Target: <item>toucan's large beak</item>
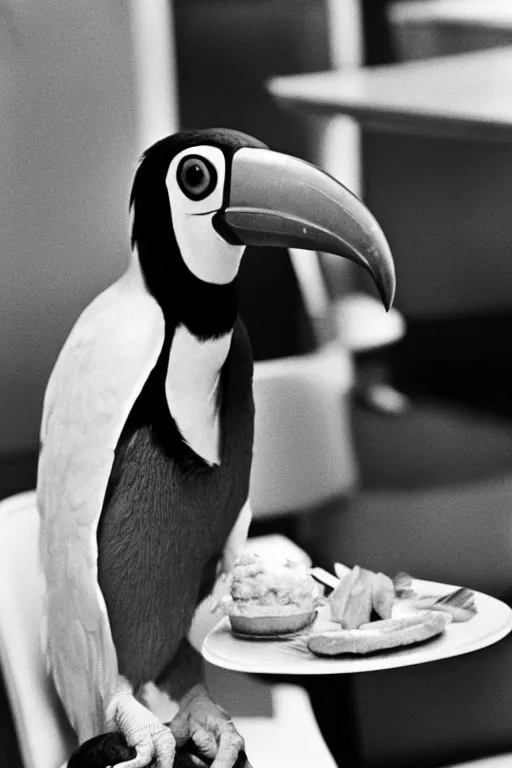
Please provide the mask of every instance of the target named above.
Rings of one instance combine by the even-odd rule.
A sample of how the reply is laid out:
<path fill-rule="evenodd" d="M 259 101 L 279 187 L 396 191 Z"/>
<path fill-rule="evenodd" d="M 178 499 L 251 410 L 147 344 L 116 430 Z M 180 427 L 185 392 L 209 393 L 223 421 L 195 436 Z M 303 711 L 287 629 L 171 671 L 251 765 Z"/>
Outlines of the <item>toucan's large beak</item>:
<path fill-rule="evenodd" d="M 218 214 L 220 227 L 223 233 L 244 244 L 290 247 L 328 252 L 348 258 L 367 269 L 373 277 L 386 308 L 391 307 L 395 289 L 395 269 L 389 246 L 380 227 L 372 215 L 360 200 L 332 177 L 310 164 L 296 158 L 266 149 L 242 148 L 233 155 L 229 195 L 224 212 Z"/>

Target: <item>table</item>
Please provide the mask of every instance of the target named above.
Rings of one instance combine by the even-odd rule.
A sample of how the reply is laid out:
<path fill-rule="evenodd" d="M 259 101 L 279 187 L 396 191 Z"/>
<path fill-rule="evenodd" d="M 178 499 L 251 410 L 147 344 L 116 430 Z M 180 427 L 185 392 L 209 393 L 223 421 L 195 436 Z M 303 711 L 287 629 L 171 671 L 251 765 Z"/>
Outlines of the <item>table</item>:
<path fill-rule="evenodd" d="M 363 127 L 364 197 L 389 238 L 397 268 L 397 307 L 408 317 L 450 316 L 508 309 L 512 303 L 512 283 L 510 275 L 512 188 L 510 182 L 512 163 L 512 47 L 378 67 L 274 78 L 268 85 L 269 92 L 284 108 L 298 110 L 308 115 L 350 115 Z"/>
<path fill-rule="evenodd" d="M 457 55 L 450 57 L 371 68 L 366 68 L 277 77 L 269 82 L 268 91 L 284 107 L 313 114 L 348 115 L 357 119 L 365 128 L 427 136 L 464 138 L 489 142 L 512 142 L 512 46 L 501 49 Z"/>
<path fill-rule="evenodd" d="M 388 18 L 391 28 L 394 53 L 401 60 L 431 57 L 471 50 L 478 50 L 512 43 L 512 7 L 509 0 L 423 0 L 422 3 L 399 0 L 390 4 L 388 11 Z"/>

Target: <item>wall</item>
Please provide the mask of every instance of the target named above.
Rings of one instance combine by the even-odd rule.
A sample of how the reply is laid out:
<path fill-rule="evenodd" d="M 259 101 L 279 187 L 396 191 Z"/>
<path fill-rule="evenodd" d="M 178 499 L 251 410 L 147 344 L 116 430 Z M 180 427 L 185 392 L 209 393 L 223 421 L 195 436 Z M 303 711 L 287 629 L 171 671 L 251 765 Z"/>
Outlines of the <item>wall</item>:
<path fill-rule="evenodd" d="M 0 219 L 0 454 L 36 448 L 43 392 L 53 362 L 78 312 L 96 292 L 119 274 L 128 259 L 128 198 L 136 151 L 136 107 L 130 19 L 125 3 L 94 0 L 26 0 L 22 3 L 7 0 L 0 10 Z"/>
<path fill-rule="evenodd" d="M 325 0 L 175 0 L 176 49 L 181 96 L 180 115 L 184 128 L 218 125 L 239 129 L 255 136 L 266 142 L 274 149 L 302 156 L 309 154 L 309 137 L 307 127 L 302 119 L 291 116 L 275 104 L 265 90 L 265 81 L 274 75 L 312 71 L 329 68 L 329 46 Z"/>

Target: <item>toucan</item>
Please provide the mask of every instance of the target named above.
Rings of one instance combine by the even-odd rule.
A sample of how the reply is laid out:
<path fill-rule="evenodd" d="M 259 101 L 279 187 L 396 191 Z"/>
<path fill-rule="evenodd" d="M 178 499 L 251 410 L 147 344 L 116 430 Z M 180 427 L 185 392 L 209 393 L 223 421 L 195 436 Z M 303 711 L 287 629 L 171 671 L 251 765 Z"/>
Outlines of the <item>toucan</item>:
<path fill-rule="evenodd" d="M 395 282 L 393 262 L 385 235 L 364 204 L 336 180 L 309 163 L 272 150 L 258 140 L 232 129 L 180 131 L 157 142 L 143 154 L 134 178 L 130 200 L 132 257 L 126 273 L 91 302 L 76 322 L 56 361 L 45 393 L 37 487 L 41 559 L 45 580 L 44 638 L 49 669 L 80 746 L 111 732 L 123 746 L 115 760 L 108 750 L 93 765 L 104 766 L 124 761 L 125 768 L 172 767 L 177 747 L 187 741 L 217 768 L 231 768 L 243 752 L 243 741 L 226 712 L 212 701 L 205 687 L 201 657 L 187 638 L 196 607 L 212 590 L 217 579 L 229 571 L 245 543 L 251 517 L 249 495 L 254 417 L 252 386 L 253 362 L 248 336 L 237 312 L 236 277 L 245 246 L 279 246 L 331 252 L 352 260 L 371 272 L 386 307 L 392 304 Z M 179 705 L 171 725 L 163 723 L 150 709 L 144 694 L 150 681 Z"/>

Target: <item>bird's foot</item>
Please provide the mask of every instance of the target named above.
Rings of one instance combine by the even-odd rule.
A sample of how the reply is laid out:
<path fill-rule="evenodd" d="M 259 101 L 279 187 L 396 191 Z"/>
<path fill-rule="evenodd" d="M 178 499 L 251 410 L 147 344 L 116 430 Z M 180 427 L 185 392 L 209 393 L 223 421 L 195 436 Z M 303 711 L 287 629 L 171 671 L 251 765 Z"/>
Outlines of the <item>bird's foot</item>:
<path fill-rule="evenodd" d="M 171 729 L 176 739 L 178 748 L 187 743 L 194 745 L 196 754 L 200 756 L 206 764 L 211 764 L 211 768 L 237 768 L 242 765 L 246 768 L 251 768 L 245 754 L 244 741 L 226 712 L 218 705 L 213 702 L 205 688 L 201 685 L 195 685 L 180 702 L 180 709 L 170 724 Z"/>
<path fill-rule="evenodd" d="M 122 763 L 123 768 L 144 768 L 152 764 L 157 768 L 172 768 L 176 749 L 176 741 L 169 727 L 165 726 L 162 722 L 134 697 L 133 692 L 121 688 L 113 697 L 107 709 L 107 721 L 110 727 L 121 732 L 125 738 L 127 746 L 135 749 L 136 753 L 135 757 Z"/>

